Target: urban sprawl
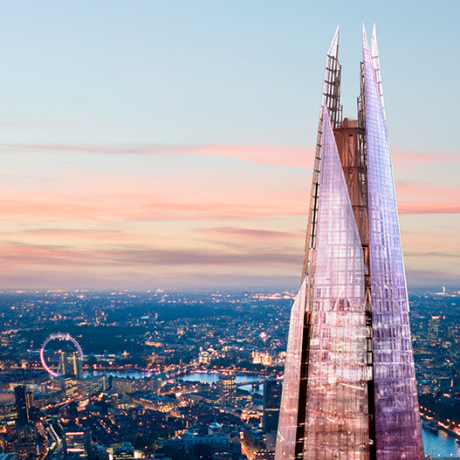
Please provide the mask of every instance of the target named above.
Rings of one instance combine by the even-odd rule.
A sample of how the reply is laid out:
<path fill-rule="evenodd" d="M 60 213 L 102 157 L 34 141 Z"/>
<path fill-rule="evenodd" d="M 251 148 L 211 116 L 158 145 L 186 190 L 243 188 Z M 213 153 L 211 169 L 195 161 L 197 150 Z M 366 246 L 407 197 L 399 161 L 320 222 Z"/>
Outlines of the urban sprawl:
<path fill-rule="evenodd" d="M 233 460 L 273 459 L 274 455 L 291 305 L 294 297 L 294 292 L 238 293 L 183 293 L 161 289 L 149 291 L 90 292 L 86 291 L 21 291 L 0 293 L 0 312 L 2 319 L 0 358 L 0 460 L 45 459 L 129 460 L 135 458 Z M 460 438 L 460 292 L 444 289 L 439 292 L 410 293 L 410 318 L 420 406 L 424 429 L 434 432 L 444 430 L 451 436 Z"/>

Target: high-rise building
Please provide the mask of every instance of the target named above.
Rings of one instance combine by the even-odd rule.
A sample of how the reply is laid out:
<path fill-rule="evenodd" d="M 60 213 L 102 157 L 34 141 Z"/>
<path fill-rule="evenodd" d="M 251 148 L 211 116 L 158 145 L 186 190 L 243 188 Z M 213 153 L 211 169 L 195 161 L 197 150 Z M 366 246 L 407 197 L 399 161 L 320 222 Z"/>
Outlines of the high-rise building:
<path fill-rule="evenodd" d="M 280 401 L 281 401 L 282 384 L 280 380 L 274 379 L 268 379 L 264 381 L 263 388 L 263 432 L 269 433 L 277 430 L 279 418 Z"/>
<path fill-rule="evenodd" d="M 16 403 L 17 417 L 17 424 L 20 426 L 24 426 L 30 422 L 30 410 L 33 406 L 34 402 L 34 397 L 32 392 L 28 392 L 25 385 L 17 385 L 14 389 Z"/>
<path fill-rule="evenodd" d="M 91 436 L 91 430 L 87 429 L 80 429 L 76 426 L 75 429 L 69 429 L 65 431 L 64 436 L 64 457 L 66 458 L 73 454 L 77 454 L 81 458 L 85 458 L 90 460 L 92 455 Z"/>
<path fill-rule="evenodd" d="M 76 377 L 77 378 L 81 378 L 82 374 L 82 365 L 81 360 L 77 352 L 69 353 L 61 351 L 59 354 L 59 373 L 60 375 Z"/>
<path fill-rule="evenodd" d="M 431 316 L 431 317 L 428 324 L 428 338 L 431 340 L 437 341 L 439 337 L 440 316 Z"/>
<path fill-rule="evenodd" d="M 304 264 L 300 290 L 292 308 L 276 450 L 276 460 L 422 460 L 424 456 L 408 315 L 408 302 L 390 150 L 387 129 L 375 27 L 370 48 L 363 26 L 363 61 L 360 68 L 360 94 L 358 98 L 358 120 L 343 119 L 340 101 L 341 67 L 338 60 L 338 28 L 327 54 L 315 160 Z"/>
<path fill-rule="evenodd" d="M 223 373 L 219 375 L 219 379 L 217 384 L 219 392 L 219 397 L 221 404 L 228 405 L 234 405 L 236 401 L 236 376 L 232 373 Z"/>

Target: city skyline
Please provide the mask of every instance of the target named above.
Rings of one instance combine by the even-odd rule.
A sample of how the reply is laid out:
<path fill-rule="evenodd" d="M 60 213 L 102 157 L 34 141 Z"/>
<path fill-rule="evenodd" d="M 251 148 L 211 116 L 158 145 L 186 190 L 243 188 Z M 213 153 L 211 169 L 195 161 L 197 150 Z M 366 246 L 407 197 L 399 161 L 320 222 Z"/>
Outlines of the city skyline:
<path fill-rule="evenodd" d="M 458 91 L 452 91 L 441 76 L 458 74 L 459 33 L 455 21 L 460 6 L 452 1 L 429 4 L 389 2 L 383 10 L 354 1 L 327 12 L 321 6 L 292 2 L 287 5 L 254 1 L 248 6 L 244 2 L 163 4 L 146 2 L 129 5 L 101 1 L 97 7 L 51 3 L 46 7 L 19 2 L 1 6 L 4 73 L 1 87 L 2 231 L 0 235 L 1 289 L 91 289 L 179 287 L 189 288 L 297 288 L 306 219 L 305 197 L 309 195 L 318 101 L 316 89 L 320 83 L 315 69 L 322 65 L 322 51 L 329 41 L 329 31 L 339 24 L 350 38 L 362 18 L 378 23 L 386 93 L 404 252 L 409 286 L 458 286 L 460 210 L 458 203 L 459 140 L 454 111 L 460 101 Z M 358 70 L 355 37 L 343 40 L 344 117 L 356 118 L 354 92 Z"/>

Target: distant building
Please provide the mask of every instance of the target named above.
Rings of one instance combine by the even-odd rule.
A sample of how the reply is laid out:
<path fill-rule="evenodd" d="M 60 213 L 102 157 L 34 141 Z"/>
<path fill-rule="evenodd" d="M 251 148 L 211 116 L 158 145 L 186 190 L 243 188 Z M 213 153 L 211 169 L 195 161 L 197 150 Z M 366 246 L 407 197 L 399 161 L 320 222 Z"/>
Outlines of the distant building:
<path fill-rule="evenodd" d="M 211 355 L 206 351 L 201 351 L 199 355 L 199 363 L 202 364 L 210 364 L 211 360 Z"/>
<path fill-rule="evenodd" d="M 66 459 L 70 453 L 78 454 L 82 458 L 86 458 L 90 460 L 92 458 L 91 439 L 91 431 L 88 429 L 84 429 L 80 430 L 69 430 L 64 433 L 64 454 Z"/>
<path fill-rule="evenodd" d="M 61 351 L 59 355 L 59 361 L 60 375 L 69 376 L 80 378 L 82 377 L 82 371 L 81 360 L 78 353 L 74 352 L 70 354 L 66 352 Z"/>
<path fill-rule="evenodd" d="M 87 393 L 91 395 L 107 389 L 108 387 L 108 377 L 105 375 L 97 375 L 99 376 L 89 377 L 81 380 L 81 384 Z"/>
<path fill-rule="evenodd" d="M 140 324 L 143 325 L 147 326 L 151 324 L 151 319 L 150 315 L 145 315 L 140 318 Z"/>
<path fill-rule="evenodd" d="M 143 378 L 141 379 L 135 379 L 132 383 L 132 391 L 135 392 L 142 391 L 146 392 L 153 391 L 153 383 L 154 379 L 148 378 Z"/>
<path fill-rule="evenodd" d="M 439 336 L 439 334 L 440 316 L 432 316 L 428 324 L 428 338 L 431 340 L 438 340 Z"/>
<path fill-rule="evenodd" d="M 231 405 L 235 404 L 236 400 L 236 378 L 234 374 L 224 373 L 219 375 L 219 379 L 217 384 L 219 392 L 219 397 L 221 404 L 227 404 Z"/>
<path fill-rule="evenodd" d="M 20 426 L 28 424 L 30 421 L 30 410 L 34 403 L 33 393 L 26 391 L 26 385 L 19 385 L 14 388 L 16 402 L 17 416 L 17 424 Z"/>
<path fill-rule="evenodd" d="M 114 377 L 112 380 L 112 388 L 116 391 L 120 393 L 131 393 L 133 390 L 133 382 L 131 379 L 127 378 L 122 378 Z"/>
<path fill-rule="evenodd" d="M 269 379 L 264 382 L 263 401 L 263 430 L 265 433 L 276 432 L 278 427 L 279 415 L 282 390 L 282 385 L 281 381 L 274 379 Z"/>
<path fill-rule="evenodd" d="M 98 400 L 106 404 L 114 406 L 117 404 L 119 395 L 118 392 L 110 390 L 105 390 L 100 393 L 98 397 Z"/>
<path fill-rule="evenodd" d="M 99 445 L 93 450 L 93 460 L 109 460 L 110 457 L 108 452 L 107 452 L 103 446 Z"/>
<path fill-rule="evenodd" d="M 120 448 L 117 448 L 114 450 L 113 457 L 114 460 L 133 460 L 134 458 L 134 449 L 131 443 L 129 442 L 123 442 Z"/>
<path fill-rule="evenodd" d="M 162 381 L 159 379 L 151 379 L 151 391 L 153 392 L 157 392 L 161 389 Z"/>
<path fill-rule="evenodd" d="M 37 446 L 35 442 L 33 441 L 27 441 L 23 442 L 15 442 L 14 445 L 14 449 L 18 456 L 18 459 L 23 460 L 30 458 L 34 458 L 37 456 L 38 452 Z"/>
<path fill-rule="evenodd" d="M 252 352 L 253 364 L 261 364 L 265 366 L 272 366 L 273 364 L 273 357 L 268 353 L 258 352 L 254 351 Z"/>
<path fill-rule="evenodd" d="M 274 460 L 274 452 L 269 452 L 266 448 L 266 435 L 259 430 L 245 429 L 243 431 L 243 440 L 244 450 L 249 458 L 260 460 Z"/>
<path fill-rule="evenodd" d="M 158 390 L 161 386 L 161 381 L 156 379 L 148 378 L 137 379 L 123 378 L 114 377 L 112 380 L 112 387 L 114 390 L 124 394 L 128 393 L 139 392 L 153 392 Z"/>

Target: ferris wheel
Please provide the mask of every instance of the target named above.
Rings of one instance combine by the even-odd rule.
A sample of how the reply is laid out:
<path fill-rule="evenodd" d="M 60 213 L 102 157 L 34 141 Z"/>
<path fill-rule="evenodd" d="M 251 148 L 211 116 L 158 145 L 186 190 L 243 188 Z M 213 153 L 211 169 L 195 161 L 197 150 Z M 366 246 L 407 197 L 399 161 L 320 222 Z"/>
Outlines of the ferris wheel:
<path fill-rule="evenodd" d="M 40 352 L 40 360 L 44 369 L 53 377 L 59 377 L 59 371 L 57 372 L 53 371 L 48 365 L 45 358 L 45 350 L 48 343 L 54 340 L 58 340 L 62 341 L 62 340 L 71 342 L 75 347 L 78 354 L 78 358 L 82 364 L 83 362 L 83 353 L 82 349 L 80 345 L 75 338 L 74 338 L 68 333 L 54 333 L 49 336 L 44 342 L 41 347 Z"/>

